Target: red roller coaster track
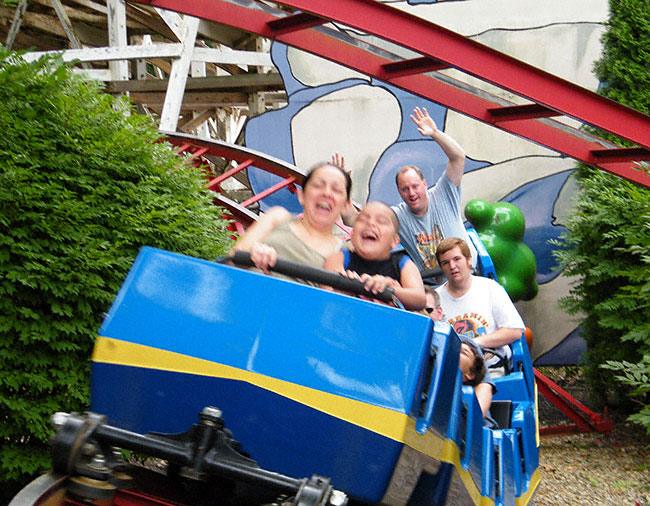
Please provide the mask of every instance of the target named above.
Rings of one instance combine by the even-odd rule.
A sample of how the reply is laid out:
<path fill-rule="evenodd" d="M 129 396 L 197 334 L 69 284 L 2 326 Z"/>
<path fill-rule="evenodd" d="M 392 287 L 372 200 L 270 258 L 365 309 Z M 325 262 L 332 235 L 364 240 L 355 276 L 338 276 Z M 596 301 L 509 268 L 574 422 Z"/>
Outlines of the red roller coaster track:
<path fill-rule="evenodd" d="M 264 4 L 250 0 L 134 0 L 142 3 L 210 20 L 257 34 L 315 54 L 391 84 L 500 129 L 530 140 L 563 154 L 650 188 L 650 175 L 639 169 L 639 161 L 650 161 L 650 117 L 628 108 L 423 19 L 374 0 L 290 0 L 276 3 L 293 11 L 273 9 Z M 453 68 L 515 94 L 530 102 L 524 105 L 512 103 L 456 80 L 439 71 Z M 631 148 L 620 148 L 551 118 L 555 116 L 568 116 L 637 144 Z M 400 48 L 400 52 L 409 56 L 405 58 L 376 47 L 348 33 L 358 31 L 373 35 Z"/>
<path fill-rule="evenodd" d="M 246 208 L 270 194 L 283 188 L 294 189 L 294 183 L 301 185 L 305 174 L 295 166 L 257 151 L 240 146 L 212 139 L 206 139 L 190 135 L 173 132 L 163 132 L 169 141 L 178 148 L 179 152 L 196 158 L 199 164 L 207 163 L 210 157 L 218 157 L 237 162 L 235 167 L 216 177 L 208 176 L 207 188 L 216 192 L 215 201 L 220 205 L 229 210 L 234 219 L 236 230 L 241 233 L 249 225 L 257 219 L 257 215 Z M 236 202 L 222 195 L 220 185 L 227 179 L 244 170 L 250 166 L 253 166 L 284 178 L 281 182 L 241 203 Z"/>

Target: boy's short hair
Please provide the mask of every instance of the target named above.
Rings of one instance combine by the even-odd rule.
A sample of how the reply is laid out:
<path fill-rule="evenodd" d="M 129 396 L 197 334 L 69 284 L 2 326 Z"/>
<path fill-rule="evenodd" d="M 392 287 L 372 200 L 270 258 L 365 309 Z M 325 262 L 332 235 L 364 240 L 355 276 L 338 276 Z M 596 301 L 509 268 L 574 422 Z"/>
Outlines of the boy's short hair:
<path fill-rule="evenodd" d="M 474 387 L 478 386 L 483 380 L 487 373 L 487 369 L 486 365 L 485 360 L 482 354 L 475 345 L 466 342 L 466 343 L 471 351 L 474 358 L 473 359 L 470 368 L 469 373 L 473 375 L 473 378 L 467 381 L 467 384 Z"/>
<path fill-rule="evenodd" d="M 387 206 L 390 212 L 391 221 L 392 221 L 394 227 L 395 233 L 395 234 L 399 235 L 400 229 L 400 223 L 398 218 L 394 210 L 389 206 Z"/>
<path fill-rule="evenodd" d="M 399 235 L 400 227 L 399 219 L 393 209 L 388 205 L 383 202 L 379 201 L 367 201 L 366 205 L 373 203 L 379 204 L 384 207 L 389 211 L 389 216 L 393 226 L 395 234 Z"/>
<path fill-rule="evenodd" d="M 454 237 L 450 237 L 442 240 L 438 245 L 436 249 L 436 258 L 439 264 L 440 262 L 440 256 L 454 248 L 459 247 L 461 253 L 467 260 L 471 260 L 471 252 L 466 242 L 462 239 Z"/>

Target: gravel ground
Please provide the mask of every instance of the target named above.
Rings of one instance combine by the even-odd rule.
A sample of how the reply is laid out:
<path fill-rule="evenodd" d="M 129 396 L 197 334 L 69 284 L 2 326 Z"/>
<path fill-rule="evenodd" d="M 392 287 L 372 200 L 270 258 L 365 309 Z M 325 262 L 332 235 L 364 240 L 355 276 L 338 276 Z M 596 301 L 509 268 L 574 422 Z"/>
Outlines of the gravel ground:
<path fill-rule="evenodd" d="M 554 436 L 542 436 L 540 448 L 540 473 L 541 481 L 534 499 L 535 506 L 593 505 L 640 506 L 650 506 L 650 438 L 642 427 L 625 421 L 625 416 L 612 412 L 615 428 L 610 434 L 595 432 Z M 588 391 L 577 374 L 560 369 L 551 371 L 542 371 L 582 403 L 597 411 L 590 403 Z M 539 400 L 540 426 L 553 426 L 571 423 L 561 412 L 540 395 Z"/>
<path fill-rule="evenodd" d="M 611 434 L 588 433 L 558 436 L 542 436 L 540 450 L 540 468 L 541 482 L 534 500 L 535 505 L 561 506 L 566 505 L 600 505 L 635 506 L 650 505 L 650 439 L 641 428 L 625 422 L 619 422 Z"/>

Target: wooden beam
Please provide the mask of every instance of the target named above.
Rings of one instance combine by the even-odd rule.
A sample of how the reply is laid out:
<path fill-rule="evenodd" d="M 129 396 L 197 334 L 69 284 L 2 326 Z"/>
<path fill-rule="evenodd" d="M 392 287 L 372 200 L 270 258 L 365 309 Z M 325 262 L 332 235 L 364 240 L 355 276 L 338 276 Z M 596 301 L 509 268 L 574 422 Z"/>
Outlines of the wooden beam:
<path fill-rule="evenodd" d="M 57 36 L 57 37 L 66 38 L 65 32 L 55 15 L 54 16 L 26 11 L 23 17 L 22 26 L 32 28 L 38 31 Z M 14 13 L 14 9 L 4 8 L 0 8 L 0 17 L 11 18 Z"/>
<path fill-rule="evenodd" d="M 89 9 L 102 14 L 107 17 L 108 11 L 107 6 L 90 0 L 68 0 L 69 2 L 89 8 Z"/>
<path fill-rule="evenodd" d="M 68 6 L 68 5 L 60 4 L 65 14 L 70 21 L 80 21 L 95 25 L 106 25 L 106 16 L 107 10 L 104 6 L 104 13 L 96 14 L 87 12 L 87 11 Z M 49 9 L 54 8 L 58 17 L 58 11 L 56 6 L 52 0 L 30 0 L 30 4 L 36 4 L 41 5 Z"/>
<path fill-rule="evenodd" d="M 60 0 L 52 0 L 52 4 L 58 17 L 61 24 L 73 48 L 78 49 L 82 47 L 80 42 L 73 27 L 69 17 Z"/>
<path fill-rule="evenodd" d="M 159 15 L 162 20 L 167 26 L 174 34 L 178 41 L 183 40 L 183 34 L 185 29 L 185 23 L 182 18 L 178 13 L 164 9 L 156 8 L 154 7 L 155 12 Z"/>
<path fill-rule="evenodd" d="M 199 93 L 185 92 L 180 109 L 182 111 L 204 110 L 210 108 L 227 106 L 248 107 L 248 94 L 235 92 L 229 93 L 207 92 Z M 140 103 L 145 104 L 153 109 L 160 110 L 164 104 L 165 95 L 162 93 L 144 93 L 136 92 L 130 94 L 131 100 L 135 103 Z"/>
<path fill-rule="evenodd" d="M 9 49 L 11 49 L 14 43 L 17 34 L 20 29 L 22 22 L 27 6 L 28 0 L 21 0 L 20 4 L 17 7 L 13 18 L 12 23 L 6 38 L 5 46 Z"/>
<path fill-rule="evenodd" d="M 66 41 L 61 38 L 51 36 L 41 32 L 36 36 L 30 35 L 20 30 L 16 35 L 14 43 L 14 49 L 31 49 L 35 48 L 43 50 L 50 49 L 54 47 L 59 47 L 63 48 Z M 3 30 L 3 28 L 0 24 L 0 40 L 9 33 L 7 30 Z"/>
<path fill-rule="evenodd" d="M 213 113 L 213 110 L 209 110 L 202 113 L 193 110 L 192 115 L 194 119 L 189 131 L 195 131 L 197 136 L 202 137 L 209 138 L 209 130 L 207 120 Z M 191 77 L 198 77 L 196 78 L 206 77 L 206 66 L 205 62 L 199 61 L 193 61 L 190 65 L 190 73 Z"/>
<path fill-rule="evenodd" d="M 174 60 L 165 98 L 165 102 L 160 120 L 159 129 L 167 131 L 175 131 L 183 100 L 183 95 L 196 39 L 198 28 L 199 18 L 187 16 L 184 19 L 186 25 L 185 30 L 182 50 L 180 58 Z"/>
<path fill-rule="evenodd" d="M 179 130 L 186 133 L 190 133 L 194 131 L 199 127 L 203 125 L 209 118 L 215 115 L 215 109 L 213 108 L 202 111 L 195 110 L 197 111 L 192 111 L 196 116 L 187 118 L 187 121 L 182 122 L 178 127 Z M 207 137 L 207 135 L 198 135 L 200 136 Z M 206 130 L 207 133 L 207 127 Z"/>
<path fill-rule="evenodd" d="M 255 91 L 266 91 L 279 90 L 283 89 L 283 82 L 281 76 L 275 73 L 267 74 L 246 74 L 234 76 L 212 76 L 197 78 L 188 78 L 185 87 L 186 91 L 216 91 L 239 90 L 252 92 Z M 111 82 L 107 84 L 107 91 L 111 93 L 130 91 L 128 92 L 164 92 L 168 87 L 168 79 L 163 79 L 159 80 L 154 79 L 150 80 L 132 80 L 120 82 Z"/>
<path fill-rule="evenodd" d="M 82 62 L 166 58 L 180 58 L 182 50 L 182 43 L 157 43 L 149 45 L 132 45 L 74 49 L 62 51 L 51 51 L 47 53 L 62 54 L 63 60 L 69 62 L 77 59 Z M 202 48 L 194 48 L 191 61 L 201 61 L 207 63 L 259 66 L 273 66 L 270 54 L 251 51 L 233 51 L 224 49 Z M 32 61 L 42 56 L 45 52 L 31 52 L 25 55 L 27 61 Z"/>
<path fill-rule="evenodd" d="M 128 45 L 127 37 L 125 0 L 107 0 L 108 10 L 108 30 L 109 46 L 117 49 L 119 53 Z M 109 67 L 111 74 L 113 80 L 129 80 L 129 71 L 128 60 L 116 60 L 109 61 Z"/>
<path fill-rule="evenodd" d="M 147 61 L 156 67 L 167 75 L 171 75 L 171 63 L 164 59 L 160 58 L 153 58 Z"/>
<path fill-rule="evenodd" d="M 176 42 L 180 42 L 172 30 L 157 16 L 152 15 L 150 12 L 145 11 L 143 7 L 127 4 L 126 9 L 128 18 L 135 20 L 152 31 L 161 35 L 167 39 Z"/>

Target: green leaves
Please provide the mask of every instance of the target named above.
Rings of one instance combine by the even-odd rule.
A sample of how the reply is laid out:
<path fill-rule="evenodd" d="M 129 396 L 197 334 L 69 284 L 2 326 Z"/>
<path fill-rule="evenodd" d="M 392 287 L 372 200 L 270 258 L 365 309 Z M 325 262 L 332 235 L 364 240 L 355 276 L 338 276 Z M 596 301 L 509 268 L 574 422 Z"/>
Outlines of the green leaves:
<path fill-rule="evenodd" d="M 576 172 L 579 188 L 576 209 L 567 224 L 567 232 L 558 244 L 564 248 L 557 251 L 557 257 L 566 267 L 565 273 L 577 279 L 568 296 L 559 302 L 572 314 L 581 315 L 583 332 L 588 348 L 584 361 L 586 377 L 603 402 L 610 394 L 631 394 L 638 397 L 646 414 L 635 419 L 644 423 L 650 430 L 650 411 L 646 373 L 639 372 L 648 365 L 640 358 L 650 352 L 650 204 L 650 190 L 582 165 Z M 604 55 L 594 66 L 602 85 L 601 94 L 645 113 L 650 113 L 650 5 L 647 0 L 610 0 L 611 16 L 604 39 Z M 620 139 L 609 138 L 612 142 L 625 145 Z M 616 376 L 613 371 L 624 371 Z"/>
<path fill-rule="evenodd" d="M 60 59 L 44 58 L 28 64 L 0 47 L 0 259 L 0 476 L 13 480 L 49 467 L 47 440 L 50 433 L 49 418 L 54 411 L 84 411 L 87 405 L 90 355 L 103 312 L 107 311 L 141 246 L 150 245 L 211 260 L 228 250 L 231 240 L 221 210 L 212 205 L 212 197 L 203 188 L 202 173 L 174 154 L 169 145 L 158 142 L 160 135 L 149 118 L 133 114 L 126 116 L 116 110 L 112 97 L 102 93 L 98 86 L 78 79 Z"/>

